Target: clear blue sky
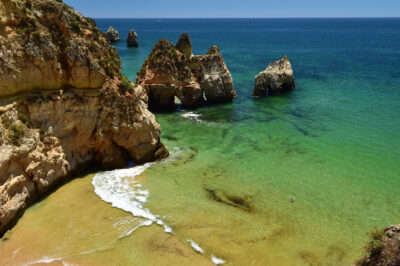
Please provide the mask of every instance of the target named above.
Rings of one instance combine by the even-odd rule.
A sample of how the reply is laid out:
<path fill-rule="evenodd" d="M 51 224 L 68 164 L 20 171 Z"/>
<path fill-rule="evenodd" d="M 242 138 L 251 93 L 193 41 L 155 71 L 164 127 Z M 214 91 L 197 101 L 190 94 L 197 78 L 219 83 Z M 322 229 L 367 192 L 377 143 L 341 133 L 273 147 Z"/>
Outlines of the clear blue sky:
<path fill-rule="evenodd" d="M 194 1 L 188 0 L 92 0 L 63 0 L 68 4 L 72 6 L 86 16 L 97 18 L 216 18 L 214 17 L 222 18 L 231 17 L 238 18 L 243 17 L 247 18 L 256 17 L 270 18 L 283 17 L 400 17 L 400 0 L 271 0 L 198 0 Z"/>

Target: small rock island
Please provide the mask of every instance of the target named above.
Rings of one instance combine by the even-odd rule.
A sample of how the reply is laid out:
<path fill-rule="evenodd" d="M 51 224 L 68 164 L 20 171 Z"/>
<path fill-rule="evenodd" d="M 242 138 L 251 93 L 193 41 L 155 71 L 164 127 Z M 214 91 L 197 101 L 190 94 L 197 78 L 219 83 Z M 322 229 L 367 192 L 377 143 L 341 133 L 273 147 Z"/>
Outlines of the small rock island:
<path fill-rule="evenodd" d="M 115 43 L 120 41 L 120 39 L 118 31 L 111 26 L 110 26 L 106 33 L 105 33 L 107 37 L 111 43 Z"/>
<path fill-rule="evenodd" d="M 175 108 L 175 96 L 179 99 L 184 107 L 195 107 L 203 105 L 207 103 L 214 103 L 231 102 L 236 95 L 233 85 L 232 77 L 217 46 L 213 45 L 205 55 L 192 55 L 192 45 L 188 33 L 181 34 L 176 46 L 163 38 L 154 46 L 152 51 L 144 63 L 142 69 L 137 73 L 136 83 L 144 86 L 148 90 L 149 104 L 149 108 L 154 109 L 166 110 Z"/>
<path fill-rule="evenodd" d="M 138 38 L 138 36 L 134 29 L 133 29 L 128 33 L 127 42 L 127 46 L 130 47 L 139 47 Z"/>
<path fill-rule="evenodd" d="M 281 60 L 270 63 L 266 69 L 258 74 L 255 78 L 255 88 L 252 96 L 264 96 L 267 94 L 271 96 L 278 95 L 285 92 L 289 91 L 295 88 L 295 84 L 292 67 L 288 57 L 284 56 Z"/>

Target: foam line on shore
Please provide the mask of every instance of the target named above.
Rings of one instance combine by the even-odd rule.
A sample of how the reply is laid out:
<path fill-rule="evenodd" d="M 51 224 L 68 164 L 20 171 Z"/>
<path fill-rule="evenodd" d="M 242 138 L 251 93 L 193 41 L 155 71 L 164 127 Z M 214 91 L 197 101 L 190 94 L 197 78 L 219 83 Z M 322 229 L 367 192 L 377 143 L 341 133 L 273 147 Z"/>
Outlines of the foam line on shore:
<path fill-rule="evenodd" d="M 191 239 L 187 239 L 187 240 L 191 245 L 194 250 L 200 253 L 204 253 L 204 250 L 195 242 Z"/>
<path fill-rule="evenodd" d="M 212 263 L 215 265 L 221 265 L 225 263 L 225 260 L 223 260 L 214 256 L 215 255 L 211 255 Z"/>
<path fill-rule="evenodd" d="M 138 190 L 132 189 L 137 184 L 137 180 L 134 178 L 142 173 L 154 163 L 148 163 L 146 164 L 132 167 L 124 169 L 120 169 L 98 173 L 93 178 L 92 183 L 95 189 L 95 193 L 104 201 L 109 203 L 114 207 L 129 212 L 136 217 L 142 218 L 146 220 L 145 226 L 150 226 L 153 222 L 164 227 L 164 231 L 168 233 L 172 231 L 158 216 L 151 213 L 149 209 L 143 207 L 143 204 L 147 201 L 149 194 L 147 190 L 140 189 Z"/>
<path fill-rule="evenodd" d="M 43 263 L 48 264 L 54 262 L 61 262 L 64 266 L 68 266 L 70 265 L 62 260 L 64 258 L 57 258 L 43 257 L 43 258 L 36 261 L 30 262 L 26 265 L 43 264 Z"/>
<path fill-rule="evenodd" d="M 163 221 L 159 215 L 152 214 L 149 209 L 145 208 L 142 204 L 146 203 L 149 196 L 149 191 L 142 188 L 142 187 L 135 178 L 143 173 L 148 168 L 156 163 L 145 163 L 147 164 L 136 166 L 131 166 L 125 169 L 119 169 L 98 173 L 93 177 L 92 182 L 94 188 L 94 192 L 104 201 L 111 204 L 114 207 L 130 213 L 137 218 L 141 218 L 145 220 L 131 229 L 125 231 L 119 238 L 123 238 L 128 236 L 141 227 L 156 224 L 164 227 L 164 232 L 169 233 L 173 232 L 172 228 Z M 187 241 L 195 251 L 202 254 L 206 253 L 198 244 L 191 239 L 187 239 Z M 182 151 L 175 149 L 175 152 L 171 154 L 170 158 L 158 163 L 165 163 L 176 159 L 177 155 Z M 213 264 L 217 265 L 225 263 L 225 261 L 209 254 Z M 124 222 L 119 221 L 113 225 L 114 227 Z"/>

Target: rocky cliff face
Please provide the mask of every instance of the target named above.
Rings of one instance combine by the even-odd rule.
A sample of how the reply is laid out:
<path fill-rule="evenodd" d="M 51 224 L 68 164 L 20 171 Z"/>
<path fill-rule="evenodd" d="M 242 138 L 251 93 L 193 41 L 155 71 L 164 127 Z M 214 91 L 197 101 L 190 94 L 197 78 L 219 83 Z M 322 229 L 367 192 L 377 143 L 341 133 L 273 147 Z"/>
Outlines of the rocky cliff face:
<path fill-rule="evenodd" d="M 178 97 L 184 107 L 195 107 L 207 103 L 230 102 L 236 95 L 233 86 L 232 76 L 226 66 L 222 56 L 218 47 L 214 46 L 204 55 L 193 56 L 192 51 L 192 47 L 188 34 L 184 33 L 180 38 L 176 46 L 162 38 L 154 47 L 137 76 L 136 83 L 145 86 L 149 95 L 149 107 L 156 109 L 172 109 L 175 107 L 174 98 Z"/>
<path fill-rule="evenodd" d="M 43 90 L 69 87 L 81 89 L 98 89 L 102 87 L 107 77 L 119 71 L 119 61 L 117 51 L 110 47 L 103 35 L 97 28 L 93 20 L 85 18 L 73 9 L 58 1 L 42 0 L 37 1 L 23 0 L 1 0 L 0 6 L 0 96 L 12 95 L 19 92 L 25 92 L 37 89 Z"/>
<path fill-rule="evenodd" d="M 12 225 L 30 203 L 55 185 L 90 166 L 96 165 L 102 168 L 124 167 L 130 159 L 138 163 L 156 160 L 168 156 L 168 152 L 160 141 L 160 129 L 153 114 L 147 110 L 147 95 L 144 87 L 134 85 L 120 73 L 120 59 L 115 49 L 110 46 L 106 37 L 96 27 L 95 23 L 61 2 L 54 0 L 1 0 L 0 5 L 0 93 L 1 97 L 0 102 L 0 235 Z"/>
<path fill-rule="evenodd" d="M 400 265 L 400 225 L 395 226 L 390 226 L 382 231 L 376 230 L 371 233 L 371 240 L 367 247 L 367 255 L 362 259 L 355 264 L 358 266 L 391 266 Z"/>
<path fill-rule="evenodd" d="M 255 88 L 252 96 L 263 96 L 267 94 L 270 95 L 278 95 L 284 92 L 290 91 L 295 88 L 295 84 L 292 67 L 290 62 L 287 56 L 284 56 L 281 60 L 270 63 L 268 67 L 263 71 L 258 74 L 255 78 Z"/>

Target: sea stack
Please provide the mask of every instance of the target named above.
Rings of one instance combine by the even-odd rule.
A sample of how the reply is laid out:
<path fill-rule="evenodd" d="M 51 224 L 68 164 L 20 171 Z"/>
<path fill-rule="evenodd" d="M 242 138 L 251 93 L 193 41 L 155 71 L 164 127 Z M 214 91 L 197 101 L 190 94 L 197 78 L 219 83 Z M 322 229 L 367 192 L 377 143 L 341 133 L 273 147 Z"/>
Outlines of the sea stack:
<path fill-rule="evenodd" d="M 138 38 L 138 36 L 134 29 L 133 29 L 128 33 L 127 42 L 127 46 L 130 47 L 139 47 Z"/>
<path fill-rule="evenodd" d="M 184 32 L 180 37 L 177 43 L 176 44 L 176 48 L 183 54 L 187 57 L 189 58 L 193 55 L 192 52 L 192 46 L 189 35 L 187 32 Z"/>
<path fill-rule="evenodd" d="M 200 106 L 206 103 L 213 103 L 230 102 L 237 95 L 234 90 L 232 77 L 224 62 L 221 52 L 217 46 L 212 46 L 206 55 L 192 55 L 190 38 L 188 34 L 184 32 L 181 36 L 176 46 L 163 38 L 154 46 L 152 51 L 144 63 L 141 71 L 137 73 L 136 83 L 145 86 L 148 92 L 149 98 L 149 107 L 153 109 L 173 109 L 175 105 L 174 97 L 178 97 L 184 107 L 195 107 Z"/>
<path fill-rule="evenodd" d="M 154 116 L 147 108 L 147 93 L 143 87 L 135 85 L 121 74 L 121 61 L 115 48 L 111 46 L 104 33 L 98 30 L 94 21 L 83 16 L 70 7 L 57 0 L 31 1 L 31 6 L 22 5 L 20 1 L 2 0 L 0 6 L 0 148 L 0 236 L 12 225 L 32 202 L 58 184 L 94 165 L 101 169 L 109 169 L 125 167 L 129 161 L 143 163 L 168 157 L 168 152 L 160 140 L 160 127 Z"/>
<path fill-rule="evenodd" d="M 295 84 L 292 67 L 288 57 L 284 56 L 281 60 L 270 63 L 266 69 L 258 74 L 255 78 L 255 88 L 252 96 L 264 96 L 267 94 L 271 96 L 278 95 L 285 92 L 289 91 L 295 88 Z"/>
<path fill-rule="evenodd" d="M 111 43 L 115 43 L 120 41 L 119 34 L 117 30 L 115 30 L 111 25 L 105 34 Z"/>

